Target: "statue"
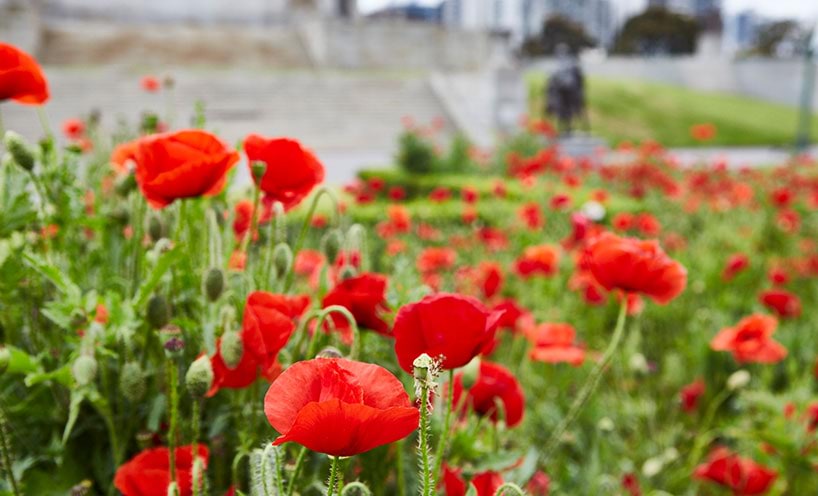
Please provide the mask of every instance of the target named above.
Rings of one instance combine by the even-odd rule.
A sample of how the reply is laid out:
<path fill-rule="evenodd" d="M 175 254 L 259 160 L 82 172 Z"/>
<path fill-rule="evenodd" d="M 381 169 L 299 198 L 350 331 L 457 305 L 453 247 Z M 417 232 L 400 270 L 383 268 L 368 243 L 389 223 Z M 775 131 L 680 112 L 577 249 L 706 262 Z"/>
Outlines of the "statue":
<path fill-rule="evenodd" d="M 555 48 L 558 61 L 558 68 L 549 78 L 546 90 L 546 106 L 545 111 L 546 115 L 556 118 L 561 135 L 571 135 L 574 120 L 581 119 L 586 130 L 591 129 L 587 113 L 585 97 L 585 84 L 584 75 L 577 58 L 565 44 L 560 44 Z"/>

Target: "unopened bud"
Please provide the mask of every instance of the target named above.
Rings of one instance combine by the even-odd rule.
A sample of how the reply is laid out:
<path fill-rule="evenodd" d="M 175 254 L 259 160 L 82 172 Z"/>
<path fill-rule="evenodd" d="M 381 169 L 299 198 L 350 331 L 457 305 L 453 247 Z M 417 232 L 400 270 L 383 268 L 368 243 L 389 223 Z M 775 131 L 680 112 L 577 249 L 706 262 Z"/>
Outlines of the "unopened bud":
<path fill-rule="evenodd" d="M 734 391 L 742 388 L 749 384 L 751 377 L 750 373 L 747 371 L 742 369 L 735 372 L 728 377 L 727 382 L 727 386 L 729 390 Z"/>
<path fill-rule="evenodd" d="M 357 274 L 357 270 L 351 264 L 347 264 L 342 267 L 339 276 L 340 280 L 343 281 L 355 277 Z"/>
<path fill-rule="evenodd" d="M 265 174 L 267 168 L 267 164 L 262 161 L 254 161 L 251 165 L 251 172 L 256 183 L 260 183 Z"/>
<path fill-rule="evenodd" d="M 90 495 L 93 488 L 93 483 L 89 480 L 85 479 L 71 488 L 69 492 L 70 496 L 86 496 Z"/>
<path fill-rule="evenodd" d="M 340 251 L 343 240 L 343 234 L 337 229 L 333 229 L 326 232 L 322 239 L 321 243 L 323 251 L 329 263 L 333 263 L 336 259 Z"/>
<path fill-rule="evenodd" d="M 291 249 L 287 243 L 280 243 L 275 246 L 273 253 L 273 261 L 276 272 L 279 277 L 289 272 L 293 262 L 293 254 Z"/>
<path fill-rule="evenodd" d="M 80 386 L 85 386 L 93 382 L 96 376 L 98 366 L 96 361 L 93 356 L 87 355 L 82 355 L 74 361 L 72 368 L 72 374 L 76 382 Z"/>
<path fill-rule="evenodd" d="M 210 360 L 206 355 L 202 355 L 193 362 L 188 369 L 185 376 L 185 383 L 189 394 L 195 399 L 202 398 L 210 389 L 214 379 L 214 375 Z"/>
<path fill-rule="evenodd" d="M 11 354 L 7 347 L 0 346 L 0 374 L 4 373 L 8 369 L 11 358 Z"/>
<path fill-rule="evenodd" d="M 480 366 L 481 362 L 479 357 L 475 357 L 465 366 L 463 367 L 461 379 L 462 383 L 464 389 L 470 389 L 476 382 L 479 375 Z"/>
<path fill-rule="evenodd" d="M 6 148 L 16 164 L 25 170 L 30 171 L 34 168 L 35 162 L 34 154 L 30 147 L 25 142 L 22 136 L 13 131 L 6 131 L 4 138 L 5 149 Z"/>
<path fill-rule="evenodd" d="M 343 356 L 341 352 L 335 347 L 327 346 L 316 355 L 316 358 L 342 358 Z"/>
<path fill-rule="evenodd" d="M 121 392 L 124 397 L 133 403 L 139 402 L 144 396 L 146 392 L 146 386 L 144 374 L 142 369 L 138 362 L 132 361 L 124 364 L 120 377 L 119 387 Z"/>
<path fill-rule="evenodd" d="M 427 353 L 423 353 L 413 361 L 413 366 L 414 376 L 416 380 L 423 381 L 427 380 L 430 375 L 430 373 L 434 368 L 434 361 Z"/>
<path fill-rule="evenodd" d="M 169 305 L 165 297 L 161 295 L 154 295 L 149 299 L 147 307 L 147 320 L 153 329 L 160 329 L 166 325 L 170 320 L 171 313 Z"/>
<path fill-rule="evenodd" d="M 233 369 L 237 367 L 241 360 L 244 350 L 242 339 L 238 332 L 228 331 L 222 337 L 220 348 L 222 358 L 229 369 Z"/>
<path fill-rule="evenodd" d="M 136 188 L 137 183 L 136 182 L 135 175 L 131 172 L 120 177 L 116 182 L 115 186 L 115 190 L 120 196 L 125 197 L 132 191 Z"/>
<path fill-rule="evenodd" d="M 114 222 L 121 225 L 125 225 L 129 222 L 130 218 L 130 213 L 128 209 L 124 207 L 116 207 L 109 213 L 108 217 Z"/>
<path fill-rule="evenodd" d="M 156 213 L 152 213 L 148 219 L 148 233 L 151 240 L 155 243 L 161 239 L 165 236 L 165 229 L 164 224 L 160 216 Z"/>
<path fill-rule="evenodd" d="M 163 346 L 165 350 L 165 353 L 168 358 L 175 358 L 179 357 L 184 349 L 185 344 L 182 335 L 181 329 L 177 325 L 167 324 L 160 330 L 160 334 L 163 340 Z"/>
<path fill-rule="evenodd" d="M 204 282 L 205 292 L 209 301 L 214 302 L 219 299 L 224 289 L 225 283 L 225 277 L 223 272 L 220 268 L 214 267 L 207 271 Z"/>

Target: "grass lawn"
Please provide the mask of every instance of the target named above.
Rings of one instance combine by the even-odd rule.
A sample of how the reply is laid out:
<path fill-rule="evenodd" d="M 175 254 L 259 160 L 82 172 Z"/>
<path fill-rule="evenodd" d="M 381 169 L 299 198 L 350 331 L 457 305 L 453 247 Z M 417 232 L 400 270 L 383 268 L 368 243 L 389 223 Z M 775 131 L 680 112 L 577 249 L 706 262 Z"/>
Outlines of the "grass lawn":
<path fill-rule="evenodd" d="M 795 140 L 798 118 L 798 109 L 731 94 L 699 91 L 669 85 L 629 80 L 612 80 L 592 78 L 589 82 L 588 94 L 592 132 L 615 144 L 625 141 L 639 142 L 648 139 L 654 139 L 669 147 L 702 146 L 691 138 L 689 130 L 693 124 L 710 123 L 717 125 L 719 135 L 706 146 L 756 146 L 760 145 L 791 146 Z M 529 78 L 529 90 L 532 115 L 538 115 L 543 107 L 542 102 L 544 75 L 531 74 Z M 814 116 L 812 127 L 812 142 L 818 142 L 818 116 Z"/>

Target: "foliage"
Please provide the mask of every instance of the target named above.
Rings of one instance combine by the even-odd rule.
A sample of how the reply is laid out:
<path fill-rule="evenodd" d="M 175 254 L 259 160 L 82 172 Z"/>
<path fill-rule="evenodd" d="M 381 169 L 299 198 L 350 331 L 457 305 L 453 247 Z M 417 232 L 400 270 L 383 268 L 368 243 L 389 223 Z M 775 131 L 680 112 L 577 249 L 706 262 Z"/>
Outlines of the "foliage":
<path fill-rule="evenodd" d="M 682 55 L 695 53 L 700 27 L 695 19 L 668 10 L 660 7 L 650 7 L 644 12 L 628 19 L 614 41 L 613 52 L 617 54 L 630 55 L 654 55 L 659 54 Z"/>
<path fill-rule="evenodd" d="M 583 26 L 567 18 L 557 15 L 549 17 L 543 22 L 542 31 L 538 36 L 526 39 L 522 47 L 523 53 L 530 56 L 552 56 L 556 54 L 556 50 L 559 45 L 564 45 L 574 54 L 578 53 L 584 49 L 594 47 L 597 43 L 585 30 Z"/>

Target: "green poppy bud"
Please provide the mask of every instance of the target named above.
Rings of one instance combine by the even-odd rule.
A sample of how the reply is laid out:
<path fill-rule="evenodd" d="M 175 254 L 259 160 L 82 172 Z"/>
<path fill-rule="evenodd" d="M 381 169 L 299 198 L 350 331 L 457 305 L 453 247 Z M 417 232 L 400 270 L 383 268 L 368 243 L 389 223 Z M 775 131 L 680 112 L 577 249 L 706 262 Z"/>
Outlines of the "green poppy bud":
<path fill-rule="evenodd" d="M 202 355 L 193 362 L 188 369 L 185 376 L 185 383 L 189 394 L 195 399 L 202 398 L 208 392 L 212 385 L 214 379 L 214 375 L 210 360 L 206 355 Z"/>
<path fill-rule="evenodd" d="M 331 229 L 323 237 L 321 242 L 323 251 L 329 263 L 332 264 L 336 259 L 340 251 L 343 240 L 343 236 L 339 229 Z"/>
<path fill-rule="evenodd" d="M 115 190 L 120 196 L 124 197 L 128 196 L 129 193 L 135 189 L 137 184 L 135 178 L 135 174 L 129 173 L 119 178 L 116 182 L 115 186 Z"/>
<path fill-rule="evenodd" d="M 119 386 L 121 394 L 127 399 L 133 403 L 139 402 L 144 396 L 146 392 L 146 386 L 145 377 L 142 369 L 138 362 L 133 361 L 125 363 L 122 369 L 120 377 Z"/>
<path fill-rule="evenodd" d="M 267 168 L 267 164 L 262 161 L 254 161 L 251 165 L 251 170 L 254 180 L 255 178 L 256 183 L 260 183 L 265 173 Z"/>
<path fill-rule="evenodd" d="M 289 246 L 285 243 L 280 243 L 275 246 L 273 253 L 273 261 L 276 273 L 280 276 L 288 273 L 293 263 L 293 253 Z"/>
<path fill-rule="evenodd" d="M 468 364 L 463 367 L 462 372 L 462 384 L 464 389 L 470 389 L 477 381 L 479 374 L 480 364 L 481 362 L 479 357 L 474 357 Z"/>
<path fill-rule="evenodd" d="M 34 168 L 35 162 L 35 157 L 32 150 L 20 135 L 13 131 L 6 131 L 4 138 L 5 149 L 6 148 L 16 164 L 25 170 L 30 171 Z"/>
<path fill-rule="evenodd" d="M 158 295 L 154 295 L 148 300 L 147 311 L 147 320 L 153 329 L 160 329 L 166 325 L 170 321 L 171 311 L 168 303 L 164 296 Z"/>
<path fill-rule="evenodd" d="M 342 267 L 339 276 L 340 280 L 346 280 L 356 276 L 358 271 L 351 265 L 347 264 Z"/>
<path fill-rule="evenodd" d="M 98 364 L 94 357 L 89 355 L 82 355 L 73 362 L 71 370 L 73 376 L 78 386 L 85 386 L 93 382 L 97 374 Z"/>
<path fill-rule="evenodd" d="M 232 369 L 238 366 L 244 352 L 244 348 L 242 339 L 238 332 L 228 331 L 222 337 L 220 349 L 221 355 L 227 367 Z"/>
<path fill-rule="evenodd" d="M 165 236 L 165 229 L 164 224 L 160 216 L 156 213 L 152 213 L 148 219 L 148 233 L 151 239 L 154 243 L 156 242 Z"/>
<path fill-rule="evenodd" d="M 205 276 L 204 284 L 206 295 L 209 301 L 214 302 L 219 299 L 224 289 L 225 283 L 225 277 L 223 272 L 220 268 L 214 267 L 208 270 Z"/>

